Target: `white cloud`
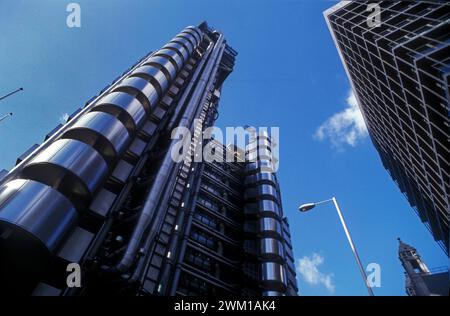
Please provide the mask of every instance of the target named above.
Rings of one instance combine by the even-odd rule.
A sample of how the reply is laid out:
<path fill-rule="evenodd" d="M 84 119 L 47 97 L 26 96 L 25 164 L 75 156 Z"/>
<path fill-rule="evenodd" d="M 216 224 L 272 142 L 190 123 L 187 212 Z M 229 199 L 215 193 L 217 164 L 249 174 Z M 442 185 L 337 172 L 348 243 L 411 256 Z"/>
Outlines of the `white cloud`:
<path fill-rule="evenodd" d="M 335 290 L 335 286 L 333 282 L 331 273 L 327 274 L 321 272 L 318 267 L 324 263 L 324 259 L 320 254 L 314 253 L 310 256 L 305 256 L 298 260 L 297 271 L 304 281 L 308 283 L 313 285 L 317 285 L 321 284 L 326 288 L 328 292 L 333 293 Z"/>
<path fill-rule="evenodd" d="M 346 101 L 347 107 L 342 111 L 335 114 L 326 120 L 316 131 L 313 137 L 321 141 L 328 139 L 333 147 L 339 149 L 343 149 L 344 144 L 354 147 L 363 139 L 368 135 L 368 133 L 362 114 L 358 106 L 356 98 L 352 90 L 350 90 Z"/>
<path fill-rule="evenodd" d="M 61 116 L 60 114 L 59 121 L 62 125 L 63 124 L 67 123 L 67 122 L 69 119 L 69 114 L 67 113 L 63 113 Z"/>

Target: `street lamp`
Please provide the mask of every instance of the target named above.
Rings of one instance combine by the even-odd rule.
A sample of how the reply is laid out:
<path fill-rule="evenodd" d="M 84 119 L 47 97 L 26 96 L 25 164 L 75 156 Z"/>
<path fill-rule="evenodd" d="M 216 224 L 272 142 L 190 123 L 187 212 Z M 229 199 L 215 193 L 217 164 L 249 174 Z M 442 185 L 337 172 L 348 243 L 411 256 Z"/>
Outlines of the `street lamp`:
<path fill-rule="evenodd" d="M 6 95 L 0 97 L 0 101 L 7 98 L 8 97 L 16 93 L 25 90 L 22 88 L 23 87 L 19 88 L 11 92 L 6 94 Z"/>
<path fill-rule="evenodd" d="M 316 206 L 328 202 L 333 202 L 344 230 L 358 266 L 365 285 L 368 291 L 370 296 L 374 296 L 372 289 L 367 282 L 367 277 L 364 269 L 355 246 L 351 237 L 348 229 L 335 197 L 319 202 L 302 204 L 299 208 L 299 211 L 306 212 L 312 209 Z"/>
<path fill-rule="evenodd" d="M 4 120 L 13 115 L 12 111 L 11 113 L 8 113 L 0 117 L 0 122 Z"/>

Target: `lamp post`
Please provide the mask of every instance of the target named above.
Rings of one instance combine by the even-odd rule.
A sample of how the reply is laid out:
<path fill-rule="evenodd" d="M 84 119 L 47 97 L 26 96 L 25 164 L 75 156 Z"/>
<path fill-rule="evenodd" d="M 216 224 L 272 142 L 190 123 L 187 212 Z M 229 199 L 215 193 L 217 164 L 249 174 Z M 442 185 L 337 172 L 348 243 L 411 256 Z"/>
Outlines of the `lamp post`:
<path fill-rule="evenodd" d="M 312 209 L 317 205 L 329 202 L 333 202 L 344 230 L 346 236 L 351 248 L 360 271 L 362 277 L 365 285 L 370 296 L 374 296 L 372 289 L 367 282 L 367 276 L 360 259 L 356 248 L 350 234 L 336 199 L 335 197 L 331 198 L 332 199 L 324 200 L 319 202 L 302 204 L 298 209 L 302 212 L 306 212 Z"/>
<path fill-rule="evenodd" d="M 13 113 L 8 113 L 0 117 L 0 122 L 4 120 L 13 115 Z"/>
<path fill-rule="evenodd" d="M 11 92 L 6 94 L 7 95 L 0 96 L 0 101 L 7 98 L 12 95 L 16 93 L 25 90 L 21 87 Z M 7 113 L 7 114 L 0 116 L 0 122 L 8 118 L 14 114 L 12 113 Z"/>
<path fill-rule="evenodd" d="M 7 95 L 1 96 L 0 97 L 0 101 L 16 93 L 25 90 L 22 88 L 23 87 L 19 88 L 11 92 L 6 94 Z"/>

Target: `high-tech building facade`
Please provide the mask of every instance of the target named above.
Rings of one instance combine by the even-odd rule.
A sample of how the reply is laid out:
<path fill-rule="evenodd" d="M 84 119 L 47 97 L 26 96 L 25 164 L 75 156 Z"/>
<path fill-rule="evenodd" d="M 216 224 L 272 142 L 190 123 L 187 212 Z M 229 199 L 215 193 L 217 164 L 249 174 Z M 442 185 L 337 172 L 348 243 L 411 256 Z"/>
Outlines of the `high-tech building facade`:
<path fill-rule="evenodd" d="M 239 162 L 226 162 L 227 154 L 235 155 L 242 151 L 213 141 L 216 154 L 224 157 L 218 161 L 202 162 L 192 169 L 190 161 L 186 161 L 180 172 L 162 230 L 159 233 L 152 258 L 149 262 L 147 276 L 143 285 L 143 291 L 154 294 L 167 295 L 271 296 L 296 295 L 297 291 L 295 276 L 294 260 L 287 219 L 283 216 L 278 182 L 275 174 L 266 168 L 272 168 L 271 140 L 262 135 L 247 152 L 247 157 L 260 154 L 258 158 Z"/>
<path fill-rule="evenodd" d="M 225 163 L 199 161 L 192 159 L 203 145 L 202 135 L 205 128 L 212 125 L 216 119 L 222 84 L 233 69 L 236 53 L 227 43 L 222 33 L 212 29 L 205 22 L 196 27 L 187 27 L 162 48 L 145 56 L 69 117 L 68 123 L 57 127 L 47 135 L 42 145 L 35 145 L 17 159 L 17 165 L 9 172 L 0 172 L 0 291 L 7 294 L 64 295 L 295 295 L 297 291 L 288 223 L 283 216 L 279 189 L 275 173 L 269 171 L 271 139 L 264 135 L 255 138 L 248 150 L 250 157 L 260 150 L 262 156 L 256 160 Z M 175 127 L 186 127 L 195 136 L 184 159 L 177 162 L 171 154 L 180 141 L 170 136 Z M 235 148 L 225 148 L 216 144 L 222 152 L 243 153 Z M 82 271 L 77 278 L 78 265 Z"/>
<path fill-rule="evenodd" d="M 448 254 L 449 238 L 450 161 L 449 144 L 450 137 L 449 125 L 450 35 L 450 3 L 446 1 L 386 1 L 376 2 L 380 7 L 379 25 L 373 15 L 376 9 L 368 7 L 368 1 L 343 1 L 324 12 L 329 28 L 350 80 L 373 143 L 377 150 L 385 167 L 439 244 Z"/>

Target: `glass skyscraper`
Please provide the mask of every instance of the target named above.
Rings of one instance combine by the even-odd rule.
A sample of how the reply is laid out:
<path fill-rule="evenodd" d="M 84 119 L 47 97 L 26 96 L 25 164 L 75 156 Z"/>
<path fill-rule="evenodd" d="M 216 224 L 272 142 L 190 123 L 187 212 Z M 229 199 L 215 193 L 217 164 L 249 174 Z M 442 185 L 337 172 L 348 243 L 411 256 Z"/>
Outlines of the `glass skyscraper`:
<path fill-rule="evenodd" d="M 440 246 L 448 253 L 449 239 L 449 210 L 450 188 L 449 118 L 450 34 L 450 3 L 446 1 L 342 1 L 323 13 L 350 80 L 373 143 L 379 154 L 383 164 Z"/>

